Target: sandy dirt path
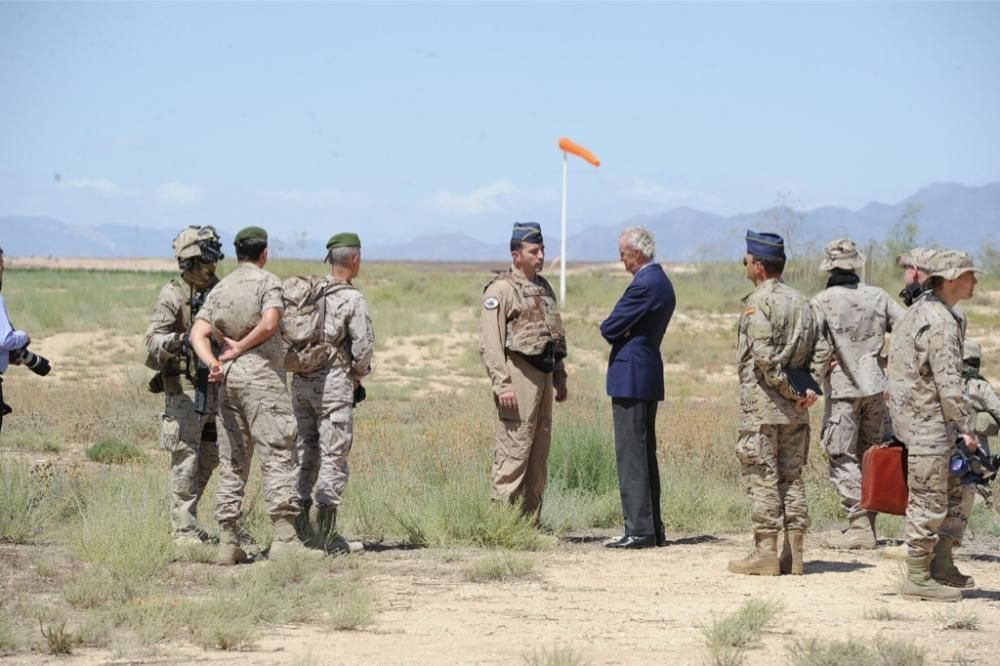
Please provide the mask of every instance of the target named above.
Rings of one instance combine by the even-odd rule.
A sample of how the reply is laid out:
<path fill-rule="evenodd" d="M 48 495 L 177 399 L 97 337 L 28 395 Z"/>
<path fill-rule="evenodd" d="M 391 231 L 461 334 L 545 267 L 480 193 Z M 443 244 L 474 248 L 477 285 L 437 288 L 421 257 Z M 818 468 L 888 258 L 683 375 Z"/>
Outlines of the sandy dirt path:
<path fill-rule="evenodd" d="M 311 625 L 273 627 L 260 632 L 255 650 L 238 653 L 206 651 L 188 646 L 160 646 L 157 653 L 115 655 L 105 650 L 78 650 L 73 657 L 18 656 L 11 664 L 178 663 L 301 664 L 522 664 L 526 656 L 544 649 L 570 648 L 588 664 L 705 664 L 709 657 L 701 627 L 753 598 L 775 600 L 785 607 L 774 627 L 765 634 L 762 645 L 748 652 L 747 664 L 788 664 L 787 648 L 798 638 L 861 639 L 870 645 L 878 636 L 909 641 L 926 649 L 929 663 L 995 663 L 1000 646 L 1000 567 L 996 541 L 971 543 L 959 565 L 979 583 L 959 605 L 907 602 L 893 592 L 901 565 L 876 553 L 853 554 L 812 548 L 808 551 L 806 577 L 741 577 L 725 572 L 727 560 L 744 555 L 745 536 L 703 537 L 675 539 L 668 548 L 629 552 L 609 552 L 598 539 L 579 543 L 561 542 L 554 550 L 530 555 L 539 561 L 538 579 L 506 583 L 471 583 L 463 580 L 462 569 L 487 551 L 393 550 L 362 555 L 370 561 L 378 611 L 374 625 L 361 631 L 329 632 Z M 977 632 L 942 630 L 942 618 L 957 613 L 974 613 L 982 623 Z M 865 614 L 880 610 L 892 612 L 893 620 L 865 620 Z"/>

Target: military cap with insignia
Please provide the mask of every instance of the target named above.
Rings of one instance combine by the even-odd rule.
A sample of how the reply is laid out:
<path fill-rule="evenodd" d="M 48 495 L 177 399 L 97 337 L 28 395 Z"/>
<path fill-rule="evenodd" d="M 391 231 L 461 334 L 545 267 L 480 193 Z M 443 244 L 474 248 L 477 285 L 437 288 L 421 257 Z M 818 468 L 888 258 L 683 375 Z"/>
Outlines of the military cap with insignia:
<path fill-rule="evenodd" d="M 538 222 L 514 222 L 511 240 L 532 243 L 544 243 L 540 225 Z"/>
<path fill-rule="evenodd" d="M 756 232 L 748 229 L 746 233 L 746 239 L 747 253 L 755 257 L 762 259 L 785 259 L 784 244 L 782 237 L 776 234 L 767 232 Z"/>

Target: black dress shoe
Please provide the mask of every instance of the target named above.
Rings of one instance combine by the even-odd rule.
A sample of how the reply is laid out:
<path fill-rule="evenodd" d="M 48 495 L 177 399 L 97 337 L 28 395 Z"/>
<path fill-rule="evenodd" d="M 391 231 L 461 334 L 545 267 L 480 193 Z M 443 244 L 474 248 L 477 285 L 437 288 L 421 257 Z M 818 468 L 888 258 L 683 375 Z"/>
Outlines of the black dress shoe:
<path fill-rule="evenodd" d="M 605 545 L 609 548 L 634 549 L 654 547 L 657 542 L 655 535 L 644 535 L 640 536 L 626 535 L 618 540 Z"/>

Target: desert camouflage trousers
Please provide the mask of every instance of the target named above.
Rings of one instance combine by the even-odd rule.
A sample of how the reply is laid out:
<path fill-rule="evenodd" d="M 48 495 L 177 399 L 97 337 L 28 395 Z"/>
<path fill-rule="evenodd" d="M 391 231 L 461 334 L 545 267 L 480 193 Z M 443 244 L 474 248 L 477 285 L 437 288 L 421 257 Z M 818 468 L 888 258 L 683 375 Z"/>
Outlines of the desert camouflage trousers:
<path fill-rule="evenodd" d="M 166 396 L 164 412 L 161 417 L 160 447 L 171 454 L 170 484 L 172 533 L 174 537 L 197 534 L 197 507 L 212 473 L 219 464 L 219 458 L 214 415 L 201 415 L 195 412 L 192 394 L 180 393 Z"/>
<path fill-rule="evenodd" d="M 807 457 L 810 432 L 810 424 L 788 424 L 780 425 L 769 424 L 759 426 L 759 431 L 741 431 L 736 448 L 736 453 L 741 465 L 741 474 L 751 500 L 751 519 L 755 533 L 773 534 L 786 530 L 806 530 L 810 523 L 802 472 Z"/>
<path fill-rule="evenodd" d="M 492 481 L 494 499 L 521 503 L 522 510 L 526 515 L 537 514 L 541 509 L 543 493 L 547 482 L 547 466 L 551 440 L 552 405 L 554 395 L 552 374 L 539 371 L 521 358 L 511 355 L 507 364 L 517 401 L 517 409 L 510 410 L 497 405 L 497 422 Z"/>
<path fill-rule="evenodd" d="M 975 497 L 975 486 L 971 484 L 961 484 L 960 479 L 949 472 L 950 454 L 920 455 L 909 454 L 907 458 L 909 495 L 906 513 L 906 541 L 911 556 L 918 557 L 932 552 L 940 536 L 950 537 L 959 545 L 963 539 L 968 518 L 972 510 Z"/>
<path fill-rule="evenodd" d="M 829 476 L 839 495 L 844 509 L 850 520 L 867 515 L 867 511 L 860 509 L 861 489 L 861 464 L 864 454 L 870 447 L 881 443 L 887 411 L 884 395 L 880 393 L 869 397 L 850 399 L 829 399 L 825 401 L 824 422 L 821 441 L 829 462 Z"/>
<path fill-rule="evenodd" d="M 299 513 L 296 491 L 297 469 L 295 457 L 296 424 L 287 390 L 278 372 L 273 370 L 246 372 L 239 367 L 238 363 L 231 367 L 219 388 L 219 419 L 223 427 L 219 430 L 219 483 L 215 518 L 221 523 L 233 523 L 241 518 L 246 485 L 255 448 L 260 459 L 266 508 L 272 520 L 280 518 L 294 519 Z"/>
<path fill-rule="evenodd" d="M 335 381 L 344 382 L 344 377 L 333 377 L 328 373 L 313 375 L 294 375 L 292 382 L 292 405 L 298 428 L 298 436 L 296 444 L 299 473 L 297 485 L 299 501 L 304 503 L 315 495 L 316 505 L 335 508 L 341 504 L 350 474 L 348 459 L 353 444 L 353 408 L 351 403 L 345 403 L 342 398 L 330 399 L 328 395 L 343 395 L 344 390 L 326 390 L 329 383 Z"/>

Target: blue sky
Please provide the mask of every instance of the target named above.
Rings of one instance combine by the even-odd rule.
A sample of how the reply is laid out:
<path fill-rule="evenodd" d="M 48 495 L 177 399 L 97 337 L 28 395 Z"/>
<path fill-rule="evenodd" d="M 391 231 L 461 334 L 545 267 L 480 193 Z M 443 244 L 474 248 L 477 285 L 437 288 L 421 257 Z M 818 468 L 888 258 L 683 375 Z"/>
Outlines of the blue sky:
<path fill-rule="evenodd" d="M 505 234 L 516 218 L 559 224 L 561 177 L 560 136 L 569 136 L 601 156 L 599 170 L 575 158 L 570 164 L 569 215 L 573 228 L 617 223 L 629 215 L 687 206 L 725 214 L 758 210 L 774 203 L 780 193 L 808 208 L 831 203 L 858 208 L 873 200 L 895 203 L 931 182 L 952 181 L 975 186 L 1000 179 L 1000 3 L 698 3 L 225 3 L 0 3 L 0 215 L 47 215 L 71 223 L 169 227 L 213 223 L 228 229 L 259 223 L 278 235 L 324 238 L 334 230 L 353 229 L 379 244 L 433 232 L 462 231 L 482 240 Z"/>

